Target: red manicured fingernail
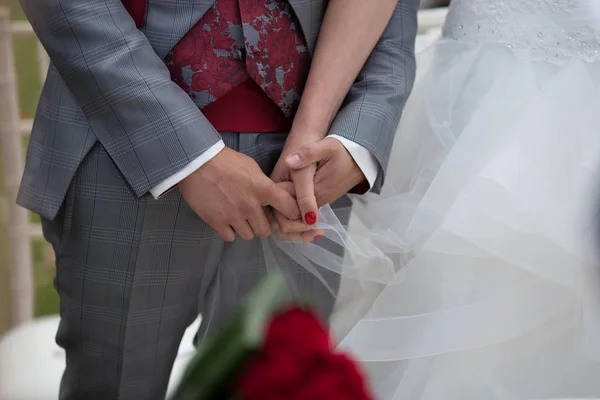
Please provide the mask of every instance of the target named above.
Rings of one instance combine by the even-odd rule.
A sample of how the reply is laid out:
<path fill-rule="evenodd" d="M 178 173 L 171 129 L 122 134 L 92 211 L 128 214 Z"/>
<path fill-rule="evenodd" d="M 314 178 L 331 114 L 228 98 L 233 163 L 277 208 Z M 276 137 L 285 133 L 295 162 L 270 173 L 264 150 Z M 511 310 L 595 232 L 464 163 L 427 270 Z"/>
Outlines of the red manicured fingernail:
<path fill-rule="evenodd" d="M 305 222 L 310 225 L 312 225 L 316 223 L 317 219 L 316 214 L 312 211 L 305 214 Z"/>
<path fill-rule="evenodd" d="M 314 241 L 315 240 L 319 239 L 323 237 L 323 235 L 317 235 L 314 237 Z"/>

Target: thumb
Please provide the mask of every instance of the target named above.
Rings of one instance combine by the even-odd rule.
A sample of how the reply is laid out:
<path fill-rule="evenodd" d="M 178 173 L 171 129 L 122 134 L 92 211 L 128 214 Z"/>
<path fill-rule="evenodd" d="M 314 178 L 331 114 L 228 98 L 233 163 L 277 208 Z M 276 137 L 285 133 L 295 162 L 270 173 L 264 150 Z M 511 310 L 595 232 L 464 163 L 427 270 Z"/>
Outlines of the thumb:
<path fill-rule="evenodd" d="M 329 150 L 328 141 L 324 140 L 320 140 L 320 141 L 303 146 L 294 153 L 288 155 L 285 160 L 287 167 L 293 170 L 296 170 L 304 168 L 312 164 L 320 162 L 328 156 Z"/>

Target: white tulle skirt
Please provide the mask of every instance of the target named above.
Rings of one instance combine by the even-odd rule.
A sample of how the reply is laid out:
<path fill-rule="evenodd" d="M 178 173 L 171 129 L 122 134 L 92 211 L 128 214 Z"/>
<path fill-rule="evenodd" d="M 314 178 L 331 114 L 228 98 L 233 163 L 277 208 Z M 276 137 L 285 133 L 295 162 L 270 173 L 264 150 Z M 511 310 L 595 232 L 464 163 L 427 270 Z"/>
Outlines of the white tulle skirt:
<path fill-rule="evenodd" d="M 398 270 L 390 284 L 383 288 L 367 315 L 351 328 L 340 344 L 364 360 L 380 400 L 514 399 L 600 397 L 600 275 L 595 253 L 600 247 L 598 218 L 600 205 L 596 200 L 600 177 L 600 64 L 573 60 L 562 66 L 516 58 L 506 46 L 442 40 L 419 56 L 417 81 L 398 130 L 383 195 L 355 203 L 355 214 L 368 226 L 372 235 L 388 236 L 371 241 L 383 243 Z M 350 229 L 350 236 L 363 236 Z"/>
<path fill-rule="evenodd" d="M 318 243 L 300 245 L 269 239 L 263 242 L 268 266 L 280 268 L 290 256 L 316 276 L 324 269 L 343 275 L 338 298 L 332 325 L 343 349 L 348 349 L 364 362 L 379 400 L 493 400 L 559 398 L 600 398 L 600 269 L 596 254 L 600 247 L 600 200 L 597 195 L 600 179 L 600 64 L 574 59 L 558 65 L 515 57 L 507 46 L 442 39 L 418 57 L 418 78 L 399 127 L 383 193 L 354 198 L 350 226 L 343 228 L 330 208 L 322 209 L 321 226 L 326 229 L 326 240 L 346 247 L 345 257 L 337 256 Z"/>
<path fill-rule="evenodd" d="M 305 259 L 307 267 L 324 266 L 345 276 L 333 325 L 341 340 L 340 347 L 351 351 L 364 362 L 379 400 L 514 399 L 600 397 L 600 275 L 596 259 L 598 218 L 597 187 L 600 183 L 600 65 L 574 59 L 561 66 L 516 58 L 505 46 L 442 40 L 418 57 L 419 76 L 399 127 L 383 195 L 355 199 L 349 229 L 341 229 L 328 209 L 321 215 L 329 238 L 348 247 L 345 259 L 336 259 L 316 245 L 305 247 L 283 243 L 285 253 Z"/>

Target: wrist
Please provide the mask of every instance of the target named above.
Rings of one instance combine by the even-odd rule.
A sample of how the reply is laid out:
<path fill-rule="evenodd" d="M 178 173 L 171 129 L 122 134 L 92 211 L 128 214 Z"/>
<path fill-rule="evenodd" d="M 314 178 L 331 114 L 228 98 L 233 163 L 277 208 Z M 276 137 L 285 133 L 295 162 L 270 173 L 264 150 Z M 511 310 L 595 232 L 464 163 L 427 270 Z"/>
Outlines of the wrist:
<path fill-rule="evenodd" d="M 321 139 L 326 136 L 333 120 L 333 115 L 328 110 L 318 109 L 314 109 L 314 106 L 305 106 L 311 102 L 302 102 L 294 118 L 293 124 L 289 135 L 308 136 L 312 136 Z"/>
<path fill-rule="evenodd" d="M 319 132 L 312 130 L 302 130 L 293 128 L 288 135 L 281 153 L 283 156 L 287 155 L 292 152 L 298 151 L 298 149 L 303 147 L 306 145 L 318 142 L 324 139 L 325 135 Z"/>
<path fill-rule="evenodd" d="M 291 129 L 288 136 L 290 142 L 299 139 L 304 142 L 312 142 L 321 140 L 325 138 L 327 134 L 327 129 L 325 129 L 321 126 L 315 125 L 308 125 L 308 124 L 301 126 L 294 124 Z"/>
<path fill-rule="evenodd" d="M 328 140 L 332 140 L 332 145 L 335 146 L 337 152 L 342 154 L 348 158 L 351 166 L 348 170 L 348 176 L 350 187 L 348 191 L 354 193 L 357 187 L 363 187 L 366 181 L 367 189 L 369 186 L 368 180 L 366 177 L 363 170 L 360 167 L 346 146 L 340 141 L 333 138 L 328 138 Z"/>
<path fill-rule="evenodd" d="M 229 150 L 227 147 L 223 147 L 219 152 L 186 177 L 180 181 L 179 181 L 177 185 L 180 190 L 190 183 L 202 178 L 204 176 L 209 176 L 212 174 L 214 175 L 219 167 L 219 161 L 222 157 L 226 155 Z"/>

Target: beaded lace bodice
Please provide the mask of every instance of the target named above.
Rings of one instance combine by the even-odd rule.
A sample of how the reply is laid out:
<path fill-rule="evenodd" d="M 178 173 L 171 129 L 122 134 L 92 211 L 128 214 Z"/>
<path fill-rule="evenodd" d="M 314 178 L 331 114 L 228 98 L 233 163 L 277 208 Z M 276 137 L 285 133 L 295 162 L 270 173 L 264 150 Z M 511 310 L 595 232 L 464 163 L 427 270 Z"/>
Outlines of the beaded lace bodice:
<path fill-rule="evenodd" d="M 452 0 L 443 33 L 446 38 L 478 42 L 494 42 L 504 44 L 518 55 L 538 60 L 561 64 L 573 58 L 580 58 L 589 62 L 600 61 L 600 0 Z"/>

